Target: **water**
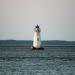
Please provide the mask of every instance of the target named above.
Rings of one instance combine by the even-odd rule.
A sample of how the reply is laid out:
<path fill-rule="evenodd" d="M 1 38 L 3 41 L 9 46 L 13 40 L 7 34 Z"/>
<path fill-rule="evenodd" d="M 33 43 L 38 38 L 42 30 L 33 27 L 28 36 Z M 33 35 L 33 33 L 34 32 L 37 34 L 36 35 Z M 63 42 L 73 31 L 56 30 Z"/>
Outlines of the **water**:
<path fill-rule="evenodd" d="M 75 47 L 64 47 L 66 46 L 60 47 L 61 46 L 57 47 L 44 47 L 44 50 L 32 50 L 29 45 L 27 48 L 26 46 L 24 47 L 15 46 L 17 47 L 0 47 L 0 75 L 75 75 Z"/>

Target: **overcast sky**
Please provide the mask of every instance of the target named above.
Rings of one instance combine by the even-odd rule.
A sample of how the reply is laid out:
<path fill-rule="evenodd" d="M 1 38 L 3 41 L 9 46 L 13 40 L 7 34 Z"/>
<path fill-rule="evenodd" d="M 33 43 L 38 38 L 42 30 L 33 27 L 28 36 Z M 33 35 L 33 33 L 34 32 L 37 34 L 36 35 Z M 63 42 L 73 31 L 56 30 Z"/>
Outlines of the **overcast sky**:
<path fill-rule="evenodd" d="M 75 0 L 0 0 L 0 40 L 10 39 L 23 40 L 32 40 L 33 38 L 33 34 L 32 30 L 37 23 L 41 28 L 42 32 L 41 31 L 42 40 L 62 40 L 75 41 Z"/>

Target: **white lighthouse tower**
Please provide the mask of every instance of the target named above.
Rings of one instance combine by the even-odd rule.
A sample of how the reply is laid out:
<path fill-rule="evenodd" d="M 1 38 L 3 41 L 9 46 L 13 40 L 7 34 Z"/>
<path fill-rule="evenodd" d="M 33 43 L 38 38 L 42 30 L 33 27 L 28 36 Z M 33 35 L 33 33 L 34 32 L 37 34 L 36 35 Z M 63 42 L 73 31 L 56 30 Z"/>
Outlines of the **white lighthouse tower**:
<path fill-rule="evenodd" d="M 32 49 L 43 49 L 41 45 L 42 44 L 41 41 L 41 33 L 40 35 L 41 30 L 39 26 L 38 25 L 34 27 L 36 28 L 33 29 L 34 35 L 33 40 L 33 44 Z"/>

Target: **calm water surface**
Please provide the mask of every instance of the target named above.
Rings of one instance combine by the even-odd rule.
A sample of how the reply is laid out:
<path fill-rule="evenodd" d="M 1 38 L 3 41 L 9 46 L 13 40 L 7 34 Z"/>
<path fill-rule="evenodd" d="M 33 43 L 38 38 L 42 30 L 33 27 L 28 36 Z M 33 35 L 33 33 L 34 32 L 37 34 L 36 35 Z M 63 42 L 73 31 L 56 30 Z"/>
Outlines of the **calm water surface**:
<path fill-rule="evenodd" d="M 0 47 L 0 75 L 75 75 L 75 47 L 43 47 L 46 49 L 42 50 L 33 50 L 29 47 Z"/>

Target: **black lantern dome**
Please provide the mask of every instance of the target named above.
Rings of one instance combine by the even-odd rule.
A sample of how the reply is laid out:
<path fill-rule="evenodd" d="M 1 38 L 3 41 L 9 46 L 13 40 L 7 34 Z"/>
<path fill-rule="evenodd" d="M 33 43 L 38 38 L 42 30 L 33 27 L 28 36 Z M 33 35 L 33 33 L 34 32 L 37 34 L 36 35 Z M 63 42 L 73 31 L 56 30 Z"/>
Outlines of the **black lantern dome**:
<path fill-rule="evenodd" d="M 39 28 L 38 24 L 36 27 L 37 28 Z"/>

